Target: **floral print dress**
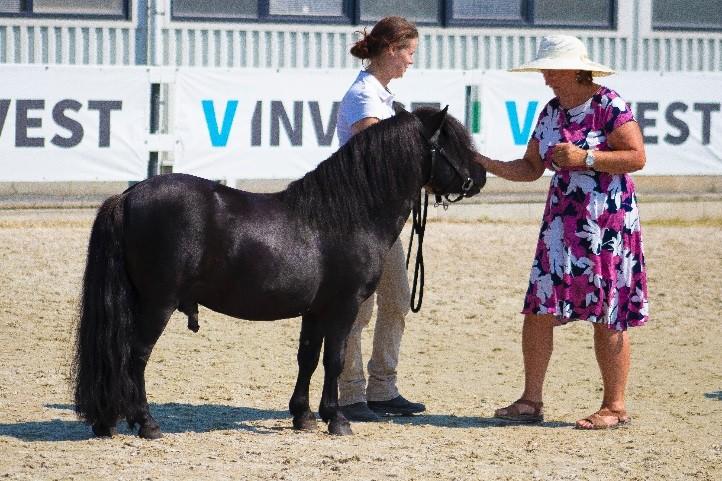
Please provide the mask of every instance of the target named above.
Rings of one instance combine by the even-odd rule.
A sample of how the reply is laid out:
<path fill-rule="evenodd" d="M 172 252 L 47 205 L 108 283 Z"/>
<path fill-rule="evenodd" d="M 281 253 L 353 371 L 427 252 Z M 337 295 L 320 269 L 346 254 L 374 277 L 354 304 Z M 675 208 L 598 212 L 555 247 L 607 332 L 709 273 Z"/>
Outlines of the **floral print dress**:
<path fill-rule="evenodd" d="M 607 137 L 614 129 L 634 118 L 630 108 L 617 93 L 605 87 L 601 87 L 585 104 L 566 110 L 561 107 L 557 98 L 550 101 L 541 112 L 533 136 L 537 141 L 545 167 L 554 171 L 550 186 L 522 313 L 537 314 L 553 314 L 561 324 L 580 319 L 605 324 L 611 329 L 620 330 L 645 324 L 648 318 L 647 281 L 639 217 L 634 183 L 628 174 L 612 174 L 590 170 L 559 170 L 552 162 L 553 145 L 562 142 L 570 142 L 584 149 L 608 150 Z"/>

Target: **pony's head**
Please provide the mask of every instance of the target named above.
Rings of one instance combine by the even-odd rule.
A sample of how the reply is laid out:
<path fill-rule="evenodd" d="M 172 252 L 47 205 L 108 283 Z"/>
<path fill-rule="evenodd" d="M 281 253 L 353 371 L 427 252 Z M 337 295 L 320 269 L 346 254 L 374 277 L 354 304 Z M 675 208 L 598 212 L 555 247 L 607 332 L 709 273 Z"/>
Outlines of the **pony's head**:
<path fill-rule="evenodd" d="M 468 197 L 478 194 L 486 181 L 486 171 L 482 166 L 473 160 L 476 152 L 469 132 L 460 122 L 447 112 L 448 106 L 442 110 L 429 107 L 421 107 L 413 111 L 413 115 L 419 118 L 423 126 L 424 135 L 428 143 L 430 154 L 430 161 L 428 167 L 428 179 L 424 186 L 429 193 L 446 196 L 457 195 L 457 200 L 463 197 Z"/>
<path fill-rule="evenodd" d="M 444 195 L 470 196 L 478 193 L 485 182 L 485 170 L 473 160 L 475 152 L 472 140 L 466 128 L 444 110 L 421 108 L 411 113 L 399 110 L 396 115 L 370 126 L 357 134 L 315 169 L 289 185 L 284 195 L 300 219 L 310 219 L 318 224 L 337 229 L 341 226 L 368 225 L 388 210 L 389 205 L 417 197 L 421 185 L 433 194 Z"/>

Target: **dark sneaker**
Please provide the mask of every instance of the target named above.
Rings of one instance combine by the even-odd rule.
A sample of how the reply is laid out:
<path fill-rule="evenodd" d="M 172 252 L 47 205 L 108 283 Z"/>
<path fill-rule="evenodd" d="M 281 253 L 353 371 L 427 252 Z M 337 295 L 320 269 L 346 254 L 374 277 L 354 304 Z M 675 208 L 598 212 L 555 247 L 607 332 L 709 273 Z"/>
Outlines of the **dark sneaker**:
<path fill-rule="evenodd" d="M 370 409 L 366 402 L 360 402 L 344 406 L 340 406 L 341 411 L 346 418 L 350 421 L 363 422 L 375 422 L 380 420 L 380 416 Z"/>
<path fill-rule="evenodd" d="M 400 395 L 393 399 L 385 401 L 368 401 L 368 407 L 379 415 L 399 415 L 406 416 L 418 413 L 424 412 L 426 409 L 424 404 L 411 402 Z"/>

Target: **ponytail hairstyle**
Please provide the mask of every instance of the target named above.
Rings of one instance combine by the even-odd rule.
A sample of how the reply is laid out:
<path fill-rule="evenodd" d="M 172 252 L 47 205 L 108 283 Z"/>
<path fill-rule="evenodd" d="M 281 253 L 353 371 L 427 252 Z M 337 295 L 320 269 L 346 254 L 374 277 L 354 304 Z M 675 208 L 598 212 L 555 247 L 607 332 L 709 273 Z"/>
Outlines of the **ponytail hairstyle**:
<path fill-rule="evenodd" d="M 418 32 L 415 26 L 404 18 L 399 16 L 388 16 L 377 22 L 369 34 L 366 30 L 356 32 L 362 35 L 362 38 L 353 45 L 350 50 L 351 55 L 362 60 L 372 59 L 376 57 L 389 47 L 403 48 L 409 44 L 410 40 L 418 38 Z"/>

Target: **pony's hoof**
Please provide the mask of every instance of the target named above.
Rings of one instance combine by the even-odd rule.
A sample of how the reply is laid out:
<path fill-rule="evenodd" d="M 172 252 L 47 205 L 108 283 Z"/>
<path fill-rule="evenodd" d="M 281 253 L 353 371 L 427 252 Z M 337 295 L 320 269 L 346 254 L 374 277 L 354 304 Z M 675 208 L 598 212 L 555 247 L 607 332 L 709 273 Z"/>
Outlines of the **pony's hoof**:
<path fill-rule="evenodd" d="M 161 438 L 162 436 L 161 430 L 159 426 L 142 426 L 139 430 L 138 434 L 140 438 L 148 439 L 152 439 L 150 440 Z"/>
<path fill-rule="evenodd" d="M 351 428 L 350 423 L 346 420 L 341 421 L 339 420 L 333 420 L 329 422 L 328 428 L 328 432 L 333 435 L 345 436 L 346 435 L 353 435 L 353 432 Z"/>
<path fill-rule="evenodd" d="M 309 412 L 304 414 L 293 418 L 293 425 L 294 429 L 301 430 L 307 430 L 305 431 L 315 430 L 317 426 L 317 422 L 315 417 L 313 413 Z"/>
<path fill-rule="evenodd" d="M 111 427 L 106 425 L 100 424 L 94 424 L 92 427 L 93 434 L 97 437 L 112 437 L 117 433 L 117 429 L 115 426 Z"/>

